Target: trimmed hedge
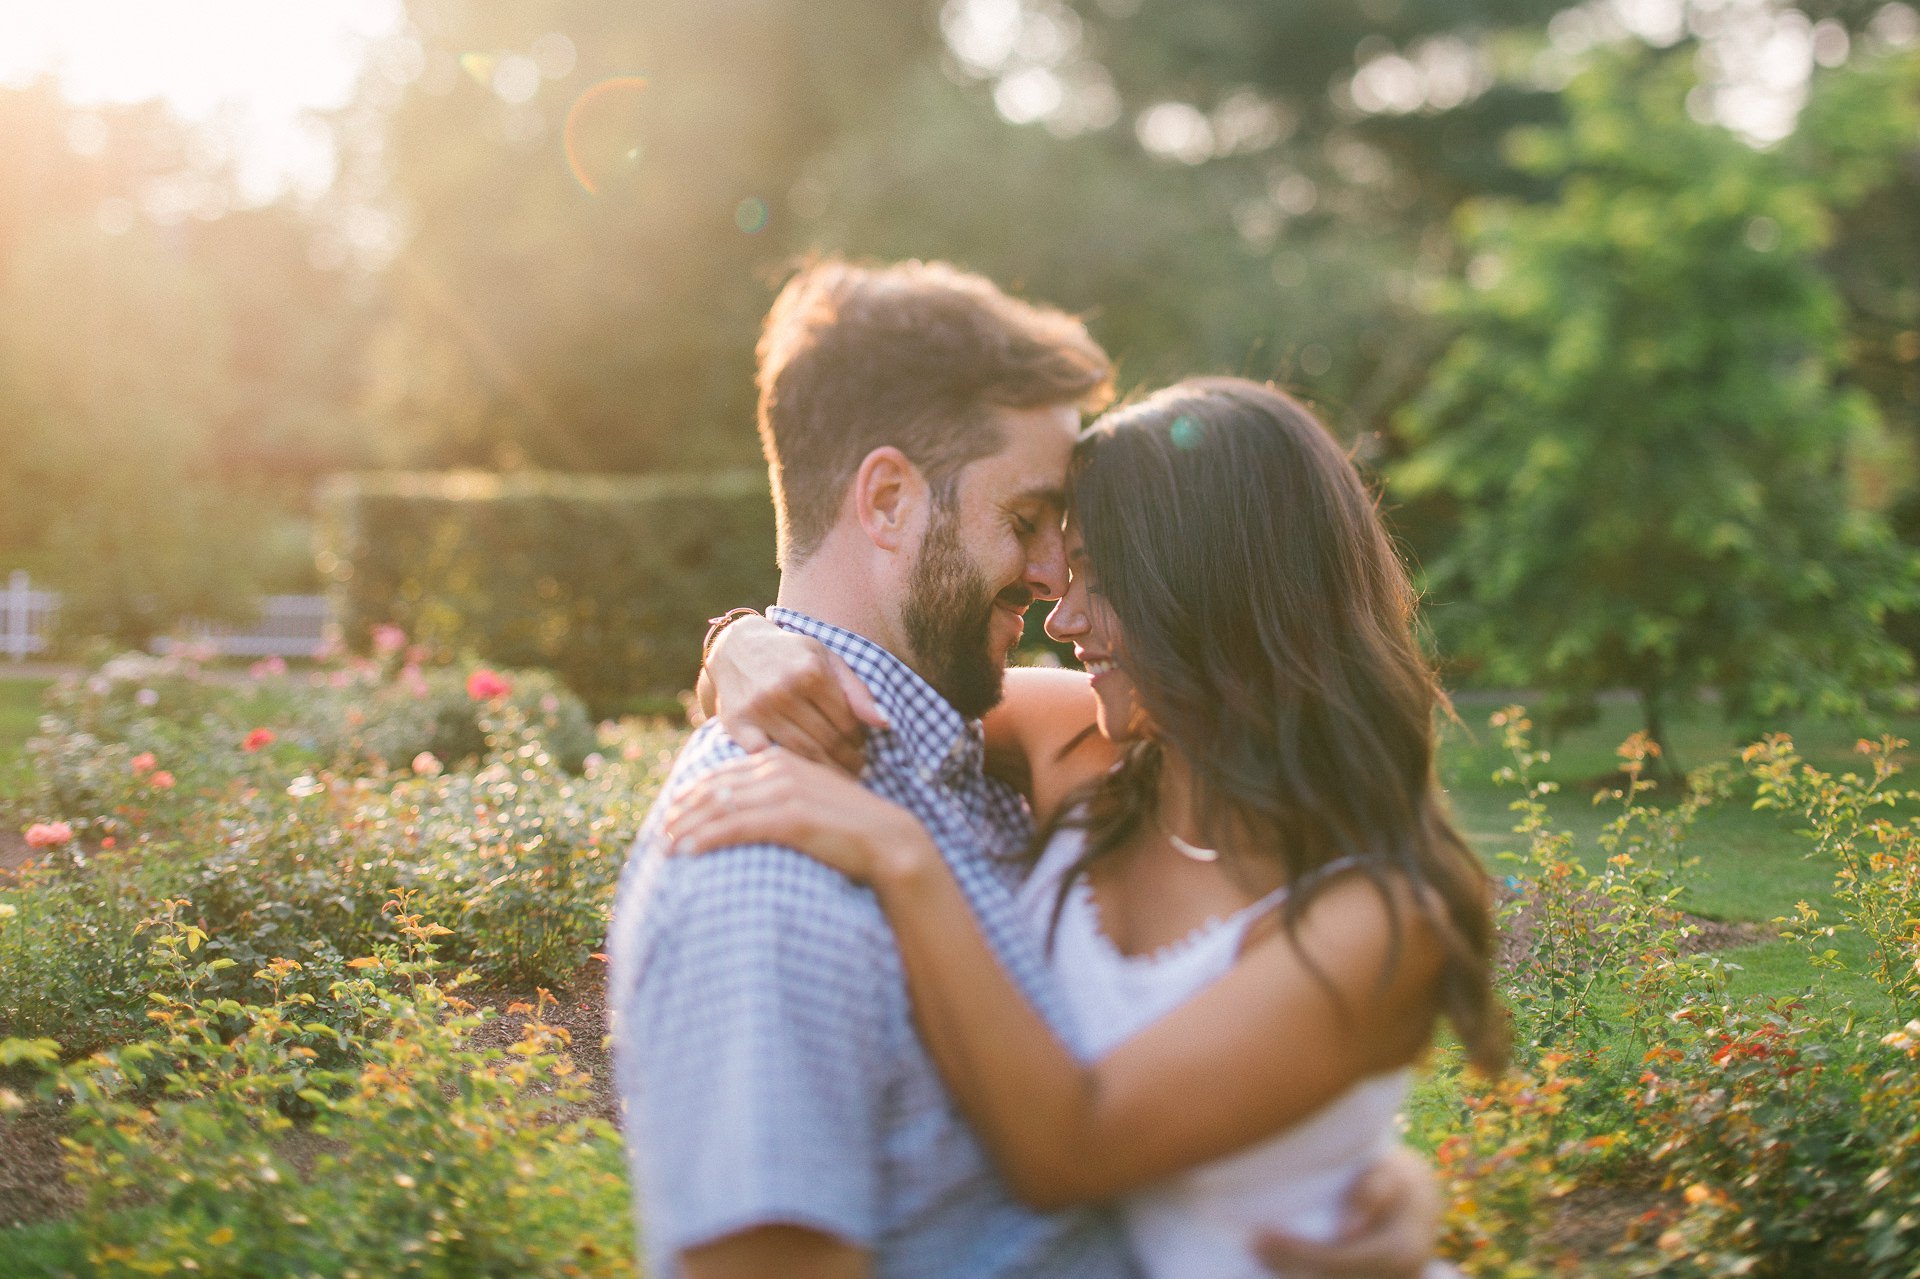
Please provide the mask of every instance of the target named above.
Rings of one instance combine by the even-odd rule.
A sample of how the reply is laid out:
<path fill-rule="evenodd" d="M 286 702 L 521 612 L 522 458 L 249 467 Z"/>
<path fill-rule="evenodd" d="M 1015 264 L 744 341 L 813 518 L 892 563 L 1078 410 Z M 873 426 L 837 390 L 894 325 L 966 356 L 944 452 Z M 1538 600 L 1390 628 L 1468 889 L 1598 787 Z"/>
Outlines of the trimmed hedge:
<path fill-rule="evenodd" d="M 696 677 L 705 619 L 732 606 L 769 604 L 777 591 L 772 507 L 764 472 L 736 471 L 701 476 L 613 477 L 552 474 L 378 473 L 334 477 L 322 488 L 320 571 L 329 583 L 349 643 L 364 644 L 372 625 L 393 621 L 418 641 L 451 651 L 468 651 L 505 666 L 551 668 L 599 714 L 667 707 Z"/>

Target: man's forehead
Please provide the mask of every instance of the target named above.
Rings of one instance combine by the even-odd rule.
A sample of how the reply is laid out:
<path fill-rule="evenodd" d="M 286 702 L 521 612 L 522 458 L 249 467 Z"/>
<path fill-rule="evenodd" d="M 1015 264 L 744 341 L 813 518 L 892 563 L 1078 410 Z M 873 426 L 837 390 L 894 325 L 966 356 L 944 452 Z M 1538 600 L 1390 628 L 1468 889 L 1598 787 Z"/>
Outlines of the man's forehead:
<path fill-rule="evenodd" d="M 1008 500 L 1015 504 L 1044 506 L 1064 513 L 1067 505 L 1067 496 L 1063 482 L 1057 478 L 1031 478 L 1025 485 L 1018 487 Z"/>
<path fill-rule="evenodd" d="M 1025 499 L 1050 501 L 1063 506 L 1067 469 L 1080 427 L 1079 411 L 1071 405 L 1024 409 L 1000 409 L 1003 443 L 1001 449 L 989 459 L 1002 474 L 1004 484 Z"/>

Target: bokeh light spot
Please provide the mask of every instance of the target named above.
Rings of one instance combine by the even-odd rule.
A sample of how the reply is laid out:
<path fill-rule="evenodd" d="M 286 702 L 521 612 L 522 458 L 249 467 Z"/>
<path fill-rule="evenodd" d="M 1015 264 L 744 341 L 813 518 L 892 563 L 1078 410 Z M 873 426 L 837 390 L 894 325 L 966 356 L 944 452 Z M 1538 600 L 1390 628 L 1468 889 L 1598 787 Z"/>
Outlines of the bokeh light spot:
<path fill-rule="evenodd" d="M 739 202 L 734 213 L 735 224 L 743 233 L 754 234 L 759 232 L 767 226 L 770 216 L 769 207 L 765 201 L 757 197 L 749 197 Z"/>
<path fill-rule="evenodd" d="M 1198 446 L 1202 437 L 1202 430 L 1198 422 L 1189 416 L 1181 415 L 1176 418 L 1169 429 L 1169 437 L 1175 446 L 1182 449 L 1192 449 Z"/>
<path fill-rule="evenodd" d="M 600 195 L 610 183 L 631 172 L 642 158 L 642 111 L 648 80 L 637 75 L 605 79 L 589 87 L 573 102 L 564 125 L 564 150 L 572 176 L 589 194 Z"/>
<path fill-rule="evenodd" d="M 495 70 L 499 61 L 498 55 L 478 52 L 468 52 L 460 55 L 458 60 L 461 68 L 474 82 L 483 86 L 491 86 Z"/>

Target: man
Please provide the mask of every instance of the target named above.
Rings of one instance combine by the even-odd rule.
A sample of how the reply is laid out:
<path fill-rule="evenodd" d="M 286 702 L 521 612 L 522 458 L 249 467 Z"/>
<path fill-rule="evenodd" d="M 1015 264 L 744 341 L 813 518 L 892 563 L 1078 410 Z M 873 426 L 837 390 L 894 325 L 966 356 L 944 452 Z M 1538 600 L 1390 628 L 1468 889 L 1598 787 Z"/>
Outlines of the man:
<path fill-rule="evenodd" d="M 1081 414 L 1108 395 L 1110 364 L 1076 319 L 1012 299 L 982 278 L 930 263 L 864 268 L 830 260 L 803 269 L 776 299 L 759 347 L 759 426 L 772 472 L 782 578 L 775 624 L 821 641 L 872 694 L 864 783 L 919 816 L 948 860 L 997 953 L 1039 1008 L 1058 1021 L 1047 971 L 1013 911 L 1014 858 L 1032 835 L 1024 802 L 982 773 L 978 717 L 998 700 L 1002 671 L 1030 603 L 1064 593 L 1064 481 Z M 663 858 L 655 808 L 624 875 L 612 938 L 616 1056 L 641 1224 L 654 1275 L 698 1279 L 899 1276 L 921 1279 L 1127 1279 L 1137 1273 L 1110 1212 L 1033 1213 L 1014 1201 L 958 1112 L 915 1034 L 894 939 L 871 894 L 789 849 L 755 845 L 696 860 Z M 690 739 L 663 791 L 663 800 L 742 749 L 711 723 Z M 1381 1274 L 1379 1237 L 1319 1259 L 1330 1273 Z M 1403 1242 L 1395 1254 L 1401 1274 L 1418 1269 Z"/>

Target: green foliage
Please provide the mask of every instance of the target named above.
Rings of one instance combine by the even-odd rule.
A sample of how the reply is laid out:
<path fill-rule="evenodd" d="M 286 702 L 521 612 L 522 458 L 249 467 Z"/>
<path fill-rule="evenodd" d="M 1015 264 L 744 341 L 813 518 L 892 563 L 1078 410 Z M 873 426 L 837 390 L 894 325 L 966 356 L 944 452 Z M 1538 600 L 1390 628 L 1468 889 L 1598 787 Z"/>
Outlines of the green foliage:
<path fill-rule="evenodd" d="M 490 1032 L 438 958 L 470 965 L 490 988 L 571 984 L 603 932 L 615 873 L 673 736 L 647 729 L 608 730 L 578 776 L 558 766 L 539 708 L 476 681 L 487 753 L 468 767 L 425 758 L 406 769 L 316 732 L 426 675 L 390 631 L 378 659 L 351 659 L 302 679 L 266 670 L 247 682 L 205 680 L 184 662 L 128 661 L 57 691 L 37 749 L 63 786 L 14 798 L 23 820 L 68 821 L 78 832 L 0 894 L 0 1077 L 15 1091 L 38 1073 L 69 1099 L 70 1168 L 84 1197 L 77 1217 L 35 1228 L 23 1246 L 55 1268 L 113 1275 L 188 1261 L 208 1273 L 605 1273 L 633 1264 L 617 1137 L 582 1112 L 565 1033 L 536 998 L 518 1044 Z M 1910 793 L 1897 788 L 1896 741 L 1871 745 L 1861 774 L 1813 770 L 1779 737 L 1747 753 L 1761 801 L 1805 816 L 1810 855 L 1834 874 L 1833 917 L 1789 920 L 1822 964 L 1848 961 L 1826 929 L 1864 935 L 1862 974 L 1887 1000 L 1849 1007 L 1826 985 L 1793 999 L 1737 1000 L 1716 957 L 1691 951 L 1689 833 L 1729 788 L 1723 770 L 1700 770 L 1693 787 L 1662 805 L 1649 775 L 1653 745 L 1639 734 L 1619 750 L 1620 780 L 1596 796 L 1613 814 L 1582 840 L 1556 829 L 1529 718 L 1511 706 L 1497 715 L 1519 838 L 1501 986 L 1515 1016 L 1517 1068 L 1497 1082 L 1469 1077 L 1447 1052 L 1410 1115 L 1412 1140 L 1430 1151 L 1449 1197 L 1444 1251 L 1471 1275 L 1732 1275 L 1908 1279 L 1920 1234 L 1920 1020 L 1887 1033 L 1913 1003 Z M 1644 1207 L 1603 1257 L 1576 1258 L 1558 1232 L 1568 1207 L 1614 1192 Z M 187 760 L 163 810 L 125 788 L 135 744 Z M 50 806 L 62 795 L 112 804 L 113 823 Z"/>
<path fill-rule="evenodd" d="M 1497 1081 L 1454 1081 L 1458 1094 L 1442 1120 L 1446 1130 L 1432 1151 L 1435 1170 L 1450 1193 L 1439 1250 L 1471 1274 L 1521 1279 L 1565 1271 L 1538 1244 L 1558 1202 L 1572 1190 L 1582 1158 L 1609 1147 L 1611 1138 L 1575 1138 L 1568 1110 L 1585 1080 L 1567 1073 L 1567 1056 L 1548 1052 L 1532 1069 L 1516 1071 Z"/>
<path fill-rule="evenodd" d="M 206 994 L 230 959 L 207 960 L 207 934 L 184 920 L 190 903 L 173 899 L 151 920 L 150 1037 L 81 1060 L 53 1074 L 50 1087 L 73 1100 L 72 1174 L 86 1196 L 71 1229 L 97 1275 L 134 1275 L 186 1270 L 212 1275 L 607 1275 L 632 1273 L 631 1232 L 606 1226 L 624 1219 L 627 1195 L 614 1133 L 602 1120 L 554 1115 L 586 1101 L 585 1079 L 568 1055 L 568 1031 L 547 1021 L 545 991 L 517 1041 L 503 1048 L 473 1045 L 486 1017 L 456 993 L 467 979 L 447 977 L 433 958 L 433 939 L 447 933 L 414 910 L 411 894 L 399 893 L 389 903 L 400 940 L 352 963 L 353 975 L 332 981 L 321 995 L 287 992 L 282 979 L 299 965 L 282 959 L 254 974 L 258 1002 Z M 12 1057 L 46 1057 L 30 1043 Z"/>
<path fill-rule="evenodd" d="M 424 752 L 443 765 L 464 765 L 486 755 L 485 704 L 477 703 L 467 690 L 468 673 L 459 667 L 398 664 L 384 671 L 377 664 L 355 663 L 348 666 L 349 679 L 323 696 L 312 696 L 292 729 L 298 741 L 347 771 L 407 767 Z M 513 670 L 506 674 L 512 688 L 504 704 L 538 731 L 542 744 L 565 771 L 578 772 L 596 744 L 594 727 L 581 700 L 545 670 Z"/>
<path fill-rule="evenodd" d="M 1834 1058 L 1847 1047 L 1844 1028 L 1791 1002 L 1744 1008 L 1697 1000 L 1673 1012 L 1674 1023 L 1687 1028 L 1650 1051 L 1636 1098 L 1641 1139 L 1666 1186 L 1683 1190 L 1677 1218 L 1656 1240 L 1663 1274 L 1708 1275 L 1744 1274 L 1790 1279 L 1860 1273 L 1864 1187 L 1874 1156 L 1862 1128 L 1857 1086 Z"/>
<path fill-rule="evenodd" d="M 335 482 L 328 491 L 326 568 L 335 582 L 346 632 L 357 642 L 377 623 L 396 622 L 429 646 L 476 652 L 503 665 L 551 667 L 600 714 L 646 699 L 656 707 L 692 685 L 698 666 L 698 642 L 707 618 L 732 606 L 770 602 L 776 586 L 772 515 L 764 474 L 735 471 L 717 476 L 620 480 L 542 475 L 485 476 L 447 475 L 371 476 Z"/>
<path fill-rule="evenodd" d="M 1746 759 L 1759 787 L 1756 807 L 1797 811 L 1810 821 L 1815 855 L 1833 862 L 1834 894 L 1846 924 L 1821 926 L 1817 909 L 1802 900 L 1786 934 L 1806 942 L 1817 964 L 1833 965 L 1838 957 L 1826 944 L 1842 926 L 1863 936 L 1870 946 L 1870 975 L 1897 1009 L 1920 1005 L 1920 817 L 1897 822 L 1894 808 L 1900 801 L 1920 799 L 1920 792 L 1898 790 L 1889 785 L 1899 771 L 1894 755 L 1908 744 L 1894 737 L 1858 743 L 1871 768 L 1870 776 L 1847 772 L 1837 777 L 1802 762 L 1789 736 L 1772 735 L 1747 750 Z"/>
<path fill-rule="evenodd" d="M 1680 911 L 1684 840 L 1702 810 L 1725 795 L 1725 769 L 1702 769 L 1679 801 L 1663 809 L 1648 802 L 1655 785 L 1645 774 L 1657 751 L 1642 733 L 1620 747 L 1625 786 L 1596 792 L 1594 803 L 1618 802 L 1622 809 L 1594 838 L 1605 863 L 1596 871 L 1572 854 L 1572 836 L 1549 825 L 1544 799 L 1557 785 L 1532 780 L 1533 767 L 1545 757 L 1531 746 L 1532 723 L 1517 705 L 1493 716 L 1515 761 L 1495 775 L 1498 782 L 1524 787 L 1525 794 L 1510 806 L 1519 817 L 1514 829 L 1528 841 L 1526 853 L 1503 855 L 1520 866 L 1524 878 L 1509 880 L 1519 890 L 1506 909 L 1507 929 L 1521 940 L 1520 952 L 1506 971 L 1504 990 L 1524 1058 L 1556 1054 L 1589 1071 L 1617 1069 L 1622 1050 L 1642 1050 L 1663 1033 L 1661 1019 L 1682 993 L 1712 979 L 1713 961 L 1685 953 L 1691 930 Z M 1621 1035 L 1621 1008 L 1632 1035 Z"/>
<path fill-rule="evenodd" d="M 421 754 L 392 762 L 368 748 L 373 741 L 415 744 L 420 705 L 436 705 L 416 682 L 462 684 L 458 672 L 358 659 L 300 678 L 266 672 L 244 683 L 210 678 L 182 659 L 117 658 L 92 677 L 62 685 L 50 699 L 27 787 L 0 806 L 17 823 L 63 820 L 75 836 L 35 854 L 38 864 L 0 896 L 0 1017 L 14 1034 L 58 1034 L 84 1048 L 124 1035 L 140 1013 L 138 921 L 172 896 L 192 897 L 211 952 L 236 964 L 217 993 L 236 996 L 246 975 L 284 957 L 301 965 L 288 989 L 322 992 L 348 958 L 397 937 L 383 908 L 389 889 L 403 886 L 453 931 L 446 950 L 493 982 L 569 983 L 603 939 L 613 884 L 658 773 L 658 729 L 609 727 L 575 774 L 547 741 L 586 732 L 578 705 L 540 675 L 512 676 L 512 694 L 466 705 L 464 723 L 484 738 L 481 756 Z"/>
<path fill-rule="evenodd" d="M 1848 459 L 1879 430 L 1871 400 L 1845 385 L 1840 300 L 1818 264 L 1831 232 L 1830 200 L 1846 193 L 1786 154 L 1755 151 L 1722 130 L 1690 120 L 1683 103 L 1692 78 L 1679 59 L 1643 59 L 1597 67 L 1568 90 L 1569 125 L 1520 137 L 1514 147 L 1534 169 L 1560 179 L 1560 196 L 1540 205 L 1474 205 L 1463 222 L 1470 279 L 1450 292 L 1446 308 L 1460 334 L 1403 420 L 1419 446 L 1395 476 L 1404 492 L 1446 496 L 1462 509 L 1458 538 L 1432 568 L 1443 645 L 1490 681 L 1540 685 L 1560 709 L 1586 707 L 1603 688 L 1635 689 L 1657 739 L 1671 704 L 1711 685 L 1743 724 L 1807 706 L 1832 715 L 1859 710 L 1864 694 L 1896 683 L 1909 665 L 1881 628 L 1886 613 L 1915 600 L 1916 564 L 1849 488 Z"/>
<path fill-rule="evenodd" d="M 1638 734 L 1620 749 L 1625 784 L 1595 796 L 1624 806 L 1596 838 L 1605 871 L 1587 870 L 1570 837 L 1544 822 L 1549 785 L 1531 780 L 1545 754 L 1532 748 L 1529 722 L 1517 706 L 1494 716 L 1514 760 L 1501 774 L 1526 792 L 1513 806 L 1528 847 L 1516 885 L 1522 909 L 1503 985 L 1518 1028 L 1515 1075 L 1491 1084 L 1460 1080 L 1418 1109 L 1415 1138 L 1430 1147 L 1451 1193 L 1446 1247 L 1471 1275 L 1577 1274 L 1910 1279 L 1920 1233 L 1920 1087 L 1911 1065 L 1920 1055 L 1920 1020 L 1888 1035 L 1881 1009 L 1860 1010 L 1815 987 L 1800 998 L 1729 999 L 1726 965 L 1685 946 L 1692 929 L 1681 914 L 1685 836 L 1706 803 L 1725 796 L 1724 777 L 1661 810 L 1646 801 L 1650 741 Z M 1861 887 L 1863 859 L 1882 848 L 1895 803 L 1920 797 L 1892 789 L 1894 742 L 1862 744 L 1873 772 L 1835 776 L 1802 765 L 1786 738 L 1768 739 L 1745 753 L 1763 804 L 1804 813 L 1814 856 L 1832 865 L 1842 921 L 1827 928 L 1876 929 L 1900 914 L 1905 877 L 1875 873 L 1876 888 Z M 1574 1190 L 1613 1186 L 1646 1206 L 1598 1270 L 1564 1253 L 1547 1228 Z M 1873 965 L 1891 1007 L 1910 1007 L 1911 951 L 1900 966 Z M 1832 967 L 1840 956 L 1808 933 L 1817 960 Z"/>

